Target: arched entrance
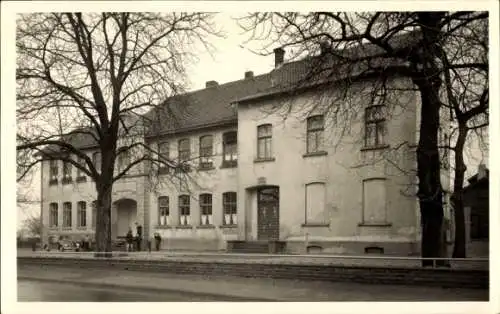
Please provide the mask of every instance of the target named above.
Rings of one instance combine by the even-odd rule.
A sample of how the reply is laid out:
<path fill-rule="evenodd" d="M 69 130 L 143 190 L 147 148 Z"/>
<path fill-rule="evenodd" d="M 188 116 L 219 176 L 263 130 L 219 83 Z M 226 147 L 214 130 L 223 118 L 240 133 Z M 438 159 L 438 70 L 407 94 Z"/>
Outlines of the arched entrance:
<path fill-rule="evenodd" d="M 137 201 L 130 199 L 121 199 L 114 202 L 113 205 L 114 217 L 112 227 L 112 238 L 125 237 L 130 227 L 131 228 L 135 234 L 134 228 L 134 224 L 137 220 Z"/>

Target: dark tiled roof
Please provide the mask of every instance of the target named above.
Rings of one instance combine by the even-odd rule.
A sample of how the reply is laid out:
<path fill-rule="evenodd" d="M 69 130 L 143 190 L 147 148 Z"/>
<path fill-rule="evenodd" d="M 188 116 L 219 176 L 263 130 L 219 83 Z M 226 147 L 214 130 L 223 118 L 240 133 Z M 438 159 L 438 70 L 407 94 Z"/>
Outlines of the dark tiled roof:
<path fill-rule="evenodd" d="M 308 87 L 329 81 L 335 81 L 358 75 L 367 71 L 367 67 L 393 64 L 394 60 L 380 59 L 372 60 L 370 64 L 360 63 L 354 64 L 338 57 L 338 55 L 354 58 L 374 55 L 381 52 L 379 47 L 370 44 L 351 48 L 329 54 L 305 58 L 301 60 L 286 63 L 268 73 L 195 91 L 172 97 L 144 115 L 144 121 L 146 128 L 146 136 L 149 137 L 186 131 L 192 129 L 228 123 L 235 123 L 237 119 L 237 112 L 231 103 L 248 101 L 289 90 L 300 90 L 300 87 Z M 411 33 L 393 38 L 391 45 L 397 49 L 415 45 L 420 39 L 419 33 Z M 81 147 L 90 147 L 96 145 L 95 140 L 89 135 L 79 134 L 68 138 L 69 142 Z"/>

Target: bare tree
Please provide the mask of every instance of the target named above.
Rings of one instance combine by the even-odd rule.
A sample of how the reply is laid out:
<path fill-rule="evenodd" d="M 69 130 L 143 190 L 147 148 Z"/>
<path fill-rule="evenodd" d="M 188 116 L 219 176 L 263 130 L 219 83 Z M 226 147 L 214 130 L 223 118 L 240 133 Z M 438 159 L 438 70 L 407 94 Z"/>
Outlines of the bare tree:
<path fill-rule="evenodd" d="M 143 115 L 155 106 L 182 92 L 186 83 L 185 68 L 186 63 L 192 61 L 199 46 L 210 50 L 209 37 L 218 34 L 212 23 L 213 14 L 203 13 L 42 13 L 19 15 L 17 23 L 17 117 L 18 121 L 17 150 L 27 152 L 29 157 L 24 163 L 25 174 L 33 166 L 44 160 L 61 160 L 68 166 L 73 166 L 95 181 L 97 193 L 96 241 L 98 254 L 111 251 L 111 229 L 110 224 L 112 188 L 114 183 L 132 170 L 154 161 L 174 168 L 174 162 L 164 159 L 144 142 L 144 134 L 153 123 Z M 87 153 L 89 148 L 95 148 L 100 154 L 100 163 L 95 162 Z"/>
<path fill-rule="evenodd" d="M 334 89 L 344 90 L 346 96 L 356 81 L 371 78 L 377 82 L 370 86 L 372 95 L 381 94 L 378 100 L 384 102 L 387 81 L 396 76 L 408 78 L 412 84 L 406 90 L 412 89 L 419 92 L 421 108 L 417 157 L 418 196 L 421 214 L 422 236 L 421 257 L 442 257 L 443 191 L 440 177 L 441 163 L 439 151 L 438 136 L 442 113 L 446 108 L 455 107 L 453 102 L 462 101 L 461 113 L 455 112 L 452 118 L 461 120 L 463 125 L 488 105 L 487 77 L 488 61 L 487 56 L 488 46 L 483 37 L 477 35 L 485 31 L 488 19 L 488 12 L 316 12 L 310 13 L 284 12 L 266 13 L 251 13 L 238 20 L 242 28 L 251 34 L 250 40 L 265 40 L 262 54 L 270 54 L 269 48 L 277 44 L 292 49 L 292 59 L 307 57 L 307 69 L 297 78 L 288 80 L 282 88 L 290 90 L 301 90 L 309 86 L 334 84 Z M 360 111 L 359 106 L 340 106 L 335 102 L 328 111 L 346 126 L 352 121 L 353 111 Z M 474 54 L 482 56 L 474 58 L 456 47 L 447 47 L 450 43 L 465 42 L 469 45 L 476 41 Z M 473 89 L 465 82 L 462 70 L 468 70 L 474 78 Z M 455 219 L 459 230 L 458 242 L 464 240 L 460 234 L 464 221 L 460 211 Z M 452 149 L 458 153 L 463 149 L 460 141 Z M 473 96 L 480 109 L 471 109 Z M 463 256 L 464 252 L 458 247 L 455 256 Z M 455 179 L 456 185 L 463 181 L 459 174 Z M 465 91 L 471 94 L 467 97 L 459 96 Z M 424 267 L 433 261 L 423 261 Z M 476 38 L 464 38 L 465 34 Z M 454 158 L 461 158 L 459 153 Z"/>

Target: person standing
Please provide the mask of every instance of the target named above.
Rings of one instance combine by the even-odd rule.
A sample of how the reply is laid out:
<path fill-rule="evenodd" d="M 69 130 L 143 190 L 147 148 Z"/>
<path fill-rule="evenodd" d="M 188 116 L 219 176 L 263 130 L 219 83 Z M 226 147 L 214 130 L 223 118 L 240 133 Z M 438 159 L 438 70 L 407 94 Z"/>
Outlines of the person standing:
<path fill-rule="evenodd" d="M 126 235 L 127 251 L 129 252 L 133 251 L 133 244 L 134 238 L 132 233 L 132 229 L 130 227 Z"/>
<path fill-rule="evenodd" d="M 142 226 L 136 222 L 136 235 L 137 247 L 137 251 L 141 251 L 142 237 Z"/>

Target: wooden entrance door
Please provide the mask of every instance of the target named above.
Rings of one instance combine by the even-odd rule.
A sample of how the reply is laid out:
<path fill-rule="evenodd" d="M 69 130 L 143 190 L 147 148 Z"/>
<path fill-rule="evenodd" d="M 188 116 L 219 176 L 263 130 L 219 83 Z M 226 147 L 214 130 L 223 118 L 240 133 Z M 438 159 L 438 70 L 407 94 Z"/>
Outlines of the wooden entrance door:
<path fill-rule="evenodd" d="M 258 232 L 257 236 L 258 240 L 279 240 L 279 188 L 272 187 L 274 188 L 268 188 L 260 189 L 257 194 L 258 208 Z"/>

